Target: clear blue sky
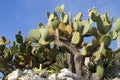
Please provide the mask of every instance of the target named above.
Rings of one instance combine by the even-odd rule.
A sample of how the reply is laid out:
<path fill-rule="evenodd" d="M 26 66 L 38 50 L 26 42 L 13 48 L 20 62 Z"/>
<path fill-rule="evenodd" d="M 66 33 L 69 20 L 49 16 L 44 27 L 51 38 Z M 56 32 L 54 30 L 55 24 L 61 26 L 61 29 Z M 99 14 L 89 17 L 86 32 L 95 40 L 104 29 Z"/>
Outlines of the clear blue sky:
<path fill-rule="evenodd" d="M 24 37 L 28 35 L 28 31 L 33 28 L 37 28 L 38 21 L 39 22 L 43 22 L 45 24 L 47 21 L 45 14 L 46 11 L 48 11 L 52 12 L 54 10 L 55 6 L 63 4 L 65 5 L 65 11 L 68 12 L 70 11 L 72 13 L 73 17 L 79 12 L 83 12 L 83 17 L 84 19 L 88 17 L 88 9 L 95 7 L 97 8 L 98 12 L 102 13 L 107 12 L 112 16 L 116 17 L 114 18 L 120 17 L 120 0 L 0 0 L 0 36 L 5 35 L 7 39 L 12 40 L 16 39 L 14 37 L 14 35 L 19 31 L 17 30 L 21 30 Z M 116 46 L 116 44 L 113 44 L 112 47 Z"/>

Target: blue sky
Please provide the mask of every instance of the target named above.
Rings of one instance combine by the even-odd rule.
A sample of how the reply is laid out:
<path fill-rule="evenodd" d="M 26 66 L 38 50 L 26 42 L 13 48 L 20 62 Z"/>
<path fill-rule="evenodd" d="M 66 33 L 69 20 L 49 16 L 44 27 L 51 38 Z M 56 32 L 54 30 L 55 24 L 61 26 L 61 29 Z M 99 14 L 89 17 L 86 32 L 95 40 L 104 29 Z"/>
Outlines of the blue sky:
<path fill-rule="evenodd" d="M 88 9 L 95 7 L 96 7 L 99 13 L 101 13 L 108 12 L 110 15 L 116 17 L 114 18 L 120 17 L 120 0 L 0 0 L 0 36 L 5 35 L 7 39 L 12 40 L 16 39 L 15 38 L 14 36 L 20 29 L 22 32 L 23 36 L 27 36 L 28 35 L 28 31 L 33 28 L 37 28 L 38 21 L 39 22 L 43 22 L 45 26 L 45 24 L 47 21 L 45 14 L 46 10 L 47 11 L 53 12 L 56 5 L 57 6 L 63 4 L 65 5 L 65 11 L 68 12 L 70 11 L 71 12 L 73 17 L 79 12 L 83 12 L 83 19 L 86 19 L 88 16 Z M 114 49 L 116 45 L 114 42 L 112 46 Z"/>

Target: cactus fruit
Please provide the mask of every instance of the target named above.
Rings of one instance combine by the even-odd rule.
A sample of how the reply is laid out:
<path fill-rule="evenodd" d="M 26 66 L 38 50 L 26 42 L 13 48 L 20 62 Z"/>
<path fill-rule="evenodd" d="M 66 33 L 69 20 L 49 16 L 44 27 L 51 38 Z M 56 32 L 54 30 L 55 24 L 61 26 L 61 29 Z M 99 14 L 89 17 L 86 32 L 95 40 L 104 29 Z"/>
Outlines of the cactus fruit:
<path fill-rule="evenodd" d="M 81 36 L 79 32 L 74 32 L 72 36 L 72 38 L 71 43 L 77 45 L 80 41 L 80 37 L 81 39 L 80 35 Z"/>
<path fill-rule="evenodd" d="M 115 22 L 114 23 L 114 29 L 115 31 L 119 31 L 120 29 L 120 18 L 117 18 Z"/>
<path fill-rule="evenodd" d="M 40 28 L 39 30 L 39 34 L 40 32 L 42 39 L 43 37 L 43 40 L 47 41 L 49 37 L 49 32 L 47 28 Z"/>
<path fill-rule="evenodd" d="M 29 31 L 29 35 L 35 38 L 39 38 L 40 36 L 39 30 L 37 29 L 32 29 Z"/>

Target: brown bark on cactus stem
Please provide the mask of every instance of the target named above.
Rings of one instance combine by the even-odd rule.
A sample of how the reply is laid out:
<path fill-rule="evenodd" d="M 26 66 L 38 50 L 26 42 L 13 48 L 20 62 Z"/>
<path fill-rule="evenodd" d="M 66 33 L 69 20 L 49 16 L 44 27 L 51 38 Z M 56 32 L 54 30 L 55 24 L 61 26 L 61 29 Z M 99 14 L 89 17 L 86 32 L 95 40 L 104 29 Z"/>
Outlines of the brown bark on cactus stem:
<path fill-rule="evenodd" d="M 76 71 L 75 72 L 79 77 L 80 79 L 82 76 L 82 68 L 84 64 L 84 61 L 85 57 L 84 56 L 80 54 L 80 52 L 76 46 L 72 44 L 68 41 L 65 39 L 61 37 L 59 39 L 55 38 L 54 40 L 56 45 L 60 47 L 65 47 L 70 54 L 74 56 L 73 58 L 75 58 L 70 60 L 74 60 L 73 61 L 75 64 L 75 69 L 72 69 Z M 69 64 L 69 66 L 70 66 L 70 65 Z M 74 72 L 74 71 L 73 70 L 73 72 Z"/>

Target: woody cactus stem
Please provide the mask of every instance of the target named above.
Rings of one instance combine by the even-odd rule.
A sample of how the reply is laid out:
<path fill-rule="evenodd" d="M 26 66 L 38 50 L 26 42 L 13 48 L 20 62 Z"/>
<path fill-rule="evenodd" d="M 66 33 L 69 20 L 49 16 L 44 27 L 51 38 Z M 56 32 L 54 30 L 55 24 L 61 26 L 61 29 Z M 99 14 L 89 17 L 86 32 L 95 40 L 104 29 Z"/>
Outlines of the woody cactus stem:
<path fill-rule="evenodd" d="M 75 66 L 74 59 L 74 55 L 73 55 L 69 53 L 67 53 L 67 65 L 69 66 L 67 66 L 69 70 L 75 73 Z"/>
<path fill-rule="evenodd" d="M 54 41 L 55 41 L 55 44 L 60 47 L 64 47 L 67 48 L 68 52 L 70 52 L 71 53 L 71 57 L 75 58 L 73 59 L 73 62 L 74 62 L 75 66 L 72 66 L 72 68 L 75 68 L 71 70 L 76 70 L 72 72 L 75 72 L 79 77 L 82 77 L 82 68 L 84 64 L 84 59 L 86 58 L 83 55 L 80 54 L 80 52 L 75 45 L 73 45 L 70 42 L 68 42 L 60 38 L 60 40 L 56 38 L 55 39 Z M 69 67 L 74 64 L 69 65 Z M 72 58 L 71 59 L 72 60 Z M 74 57 L 73 56 L 74 56 Z M 69 63 L 70 64 L 70 63 Z"/>

